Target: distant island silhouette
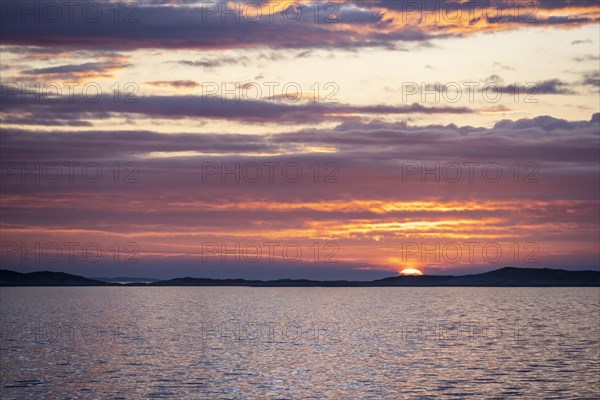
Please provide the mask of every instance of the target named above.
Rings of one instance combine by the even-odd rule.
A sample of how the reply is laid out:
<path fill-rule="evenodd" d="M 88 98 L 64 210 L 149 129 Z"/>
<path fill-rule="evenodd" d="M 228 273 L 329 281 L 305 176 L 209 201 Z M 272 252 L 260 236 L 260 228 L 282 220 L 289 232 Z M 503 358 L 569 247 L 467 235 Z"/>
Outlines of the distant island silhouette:
<path fill-rule="evenodd" d="M 299 279 L 258 280 L 197 278 L 187 277 L 164 280 L 151 280 L 147 278 L 143 278 L 147 282 L 127 282 L 136 278 L 110 278 L 92 279 L 66 273 L 45 271 L 27 273 L 23 273 L 7 270 L 0 270 L 0 286 L 161 286 L 239 286 L 262 287 L 600 287 L 600 271 L 571 271 L 559 269 L 548 269 L 504 267 L 493 271 L 478 274 L 462 275 L 423 275 L 417 276 L 403 275 L 370 281 L 348 281 L 344 280 L 326 281 Z"/>

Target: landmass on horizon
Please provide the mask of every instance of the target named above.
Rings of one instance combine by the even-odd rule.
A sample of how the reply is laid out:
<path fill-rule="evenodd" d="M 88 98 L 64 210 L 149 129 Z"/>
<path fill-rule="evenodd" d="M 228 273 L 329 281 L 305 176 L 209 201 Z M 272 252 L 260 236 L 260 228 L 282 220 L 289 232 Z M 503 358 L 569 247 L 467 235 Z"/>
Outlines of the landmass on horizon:
<path fill-rule="evenodd" d="M 124 278 L 113 278 L 91 279 L 75 275 L 58 272 L 44 271 L 28 273 L 23 273 L 7 270 L 0 270 L 0 286 L 149 286 L 240 286 L 263 287 L 600 287 L 600 271 L 570 271 L 559 269 L 548 269 L 504 267 L 499 269 L 479 274 L 461 275 L 401 275 L 370 281 L 348 281 L 344 280 L 326 281 L 299 279 L 282 279 L 265 281 L 259 280 L 194 278 L 188 277 L 154 281 L 121 283 Z M 136 278 L 125 278 L 131 280 Z"/>

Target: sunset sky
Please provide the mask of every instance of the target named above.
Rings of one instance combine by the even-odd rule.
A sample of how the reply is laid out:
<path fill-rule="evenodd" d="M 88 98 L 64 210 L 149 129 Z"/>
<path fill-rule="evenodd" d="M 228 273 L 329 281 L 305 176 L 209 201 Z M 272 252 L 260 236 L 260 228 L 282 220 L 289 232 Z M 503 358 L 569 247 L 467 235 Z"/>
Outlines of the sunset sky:
<path fill-rule="evenodd" d="M 57 270 L 92 277 L 115 276 L 249 278 L 371 279 L 393 275 L 408 267 L 430 274 L 476 273 L 506 266 L 598 269 L 600 264 L 599 158 L 600 154 L 600 7 L 597 0 L 553 0 L 295 1 L 245 1 L 146 0 L 133 3 L 80 1 L 73 9 L 61 2 L 1 0 L 1 234 L 2 268 L 20 271 Z"/>

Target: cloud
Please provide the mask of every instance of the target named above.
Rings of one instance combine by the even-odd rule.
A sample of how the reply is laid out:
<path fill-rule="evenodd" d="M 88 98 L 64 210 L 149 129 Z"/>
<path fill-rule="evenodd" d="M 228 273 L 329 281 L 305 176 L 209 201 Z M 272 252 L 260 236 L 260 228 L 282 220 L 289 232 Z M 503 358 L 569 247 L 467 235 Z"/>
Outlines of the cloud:
<path fill-rule="evenodd" d="M 67 79 L 106 78 L 113 77 L 116 71 L 126 68 L 130 65 L 123 60 L 114 59 L 116 60 L 93 62 L 88 62 L 80 64 L 71 64 L 49 67 L 38 68 L 21 71 L 21 75 L 34 76 L 41 79 L 58 79 L 56 78 Z"/>
<path fill-rule="evenodd" d="M 106 243 L 138 242 L 142 264 L 156 259 L 169 260 L 198 256 L 204 242 L 233 243 L 296 242 L 307 248 L 316 241 L 334 240 L 338 245 L 341 269 L 349 262 L 383 264 L 408 240 L 428 243 L 454 241 L 503 241 L 507 243 L 536 241 L 542 248 L 577 256 L 580 264 L 597 260 L 597 202 L 598 182 L 597 157 L 600 114 L 595 114 L 590 121 L 568 121 L 547 116 L 530 119 L 500 121 L 491 129 L 451 125 L 411 126 L 405 123 L 347 121 L 332 129 L 316 129 L 267 135 L 199 134 L 163 134 L 147 131 L 37 131 L 1 129 L 3 240 L 22 242 L 96 241 Z M 51 165 L 76 165 L 71 183 L 63 167 L 63 180 L 54 184 L 35 182 L 31 172 L 24 184 L 17 171 L 24 162 L 31 171 Z M 96 183 L 81 181 L 82 169 L 87 163 L 104 167 L 102 179 Z M 447 165 L 462 166 L 462 180 L 453 183 L 438 179 Z M 292 164 L 304 171 L 297 184 L 282 180 L 283 166 Z M 501 180 L 493 183 L 482 180 L 484 165 L 493 164 L 502 168 Z M 250 176 L 265 163 L 276 167 L 272 176 L 264 166 L 260 181 L 247 181 L 248 165 L 253 165 Z M 136 183 L 126 184 L 120 179 L 127 175 L 129 163 L 134 163 Z M 226 172 L 225 181 L 219 172 L 207 176 L 206 164 Z M 422 170 L 407 179 L 405 164 Z M 556 260 L 551 253 L 541 251 L 541 260 Z M 474 183 L 464 164 L 474 165 Z M 125 174 L 115 181 L 114 165 Z M 333 172 L 336 183 L 323 182 Z M 429 172 L 424 182 L 422 175 L 424 164 Z M 332 153 L 318 153 L 323 148 L 333 149 Z M 523 182 L 533 175 L 535 183 Z M 201 272 L 206 265 L 196 264 Z"/>
<path fill-rule="evenodd" d="M 493 74 L 484 79 L 485 82 L 492 82 L 500 84 L 502 84 L 505 82 L 503 78 L 500 76 L 496 74 Z"/>
<path fill-rule="evenodd" d="M 43 61 L 55 61 L 59 59 L 88 59 L 93 58 L 101 60 L 119 59 L 125 57 L 123 54 L 105 50 L 90 49 L 82 50 L 58 47 L 25 46 L 3 45 L 2 49 L 3 53 L 14 55 L 18 57 L 22 63 L 26 63 L 32 60 Z"/>
<path fill-rule="evenodd" d="M 373 115 L 444 114 L 465 114 L 473 112 L 470 108 L 442 106 L 424 106 L 417 103 L 401 105 L 375 105 L 355 106 L 346 104 L 332 103 L 300 102 L 296 104 L 289 102 L 262 100 L 256 101 L 227 99 L 216 96 L 196 96 L 192 95 L 180 96 L 140 96 L 129 102 L 116 102 L 107 96 L 102 96 L 96 101 L 91 101 L 80 95 L 61 97 L 46 101 L 43 93 L 32 91 L 22 92 L 18 87 L 3 85 L 2 92 L 3 119 L 13 114 L 25 115 L 33 121 L 44 119 L 78 120 L 101 119 L 116 115 L 125 115 L 129 117 L 134 115 L 152 118 L 173 119 L 188 118 L 270 123 L 296 124 L 301 123 L 306 124 L 354 119 L 364 116 Z M 22 101 L 22 93 L 28 93 L 27 101 Z"/>
<path fill-rule="evenodd" d="M 351 121 L 343 123 L 332 129 L 314 129 L 270 135 L 200 134 L 162 134 L 149 131 L 88 131 L 79 133 L 52 131 L 45 133 L 15 129 L 3 129 L 2 134 L 3 143 L 2 156 L 4 160 L 59 158 L 69 159 L 79 157 L 93 159 L 140 157 L 157 152 L 172 153 L 177 160 L 176 152 L 194 151 L 209 154 L 220 154 L 229 157 L 233 154 L 287 154 L 291 157 L 306 155 L 305 147 L 337 149 L 334 153 L 315 155 L 319 157 L 353 160 L 352 156 L 378 163 L 386 163 L 392 160 L 458 160 L 472 158 L 482 160 L 489 159 L 494 160 L 516 158 L 546 162 L 550 161 L 592 163 L 596 161 L 595 145 L 598 135 L 597 127 L 600 122 L 600 114 L 595 114 L 590 121 L 569 121 L 548 116 L 537 117 L 532 119 L 504 120 L 497 122 L 492 129 L 450 125 L 410 126 L 404 122 L 392 123 L 377 121 L 366 123 Z"/>
<path fill-rule="evenodd" d="M 297 59 L 299 59 L 311 56 L 313 52 L 311 51 L 313 50 L 306 50 L 301 52 L 294 57 Z"/>
<path fill-rule="evenodd" d="M 596 55 L 584 55 L 586 56 L 575 57 L 573 60 L 577 62 L 598 61 L 600 60 L 600 56 Z"/>
<path fill-rule="evenodd" d="M 519 93 L 531 95 L 543 94 L 548 95 L 570 95 L 577 94 L 571 87 L 575 86 L 576 84 L 563 81 L 559 79 L 551 79 L 534 82 L 512 83 L 507 83 L 504 78 L 497 74 L 493 74 L 479 81 L 466 81 L 461 83 L 470 90 L 488 93 Z M 429 92 L 434 91 L 438 93 L 455 93 L 460 86 L 457 82 L 442 83 L 438 82 L 432 83 L 423 83 L 420 85 L 414 82 L 409 82 L 412 88 L 420 92 L 427 91 Z M 385 90 L 390 91 L 394 90 L 386 85 Z"/>
<path fill-rule="evenodd" d="M 550 80 L 540 81 L 535 83 L 535 87 L 536 93 L 545 94 L 575 94 L 575 92 L 569 88 L 570 84 L 559 79 L 552 79 Z"/>
<path fill-rule="evenodd" d="M 144 82 L 148 85 L 159 87 L 169 87 L 177 89 L 195 88 L 203 86 L 197 82 L 190 80 L 174 80 L 172 81 L 158 81 Z"/>
<path fill-rule="evenodd" d="M 583 85 L 590 86 L 598 88 L 600 88 L 600 73 L 597 69 L 596 71 L 592 71 L 590 72 L 584 73 L 584 78 L 582 82 Z"/>
<path fill-rule="evenodd" d="M 503 105 L 497 105 L 499 106 L 494 106 L 483 109 L 481 112 L 485 114 L 491 114 L 504 113 L 513 112 L 513 110 Z"/>
<path fill-rule="evenodd" d="M 495 67 L 497 67 L 503 70 L 515 71 L 515 69 L 509 66 L 498 62 L 494 62 L 493 65 Z"/>
<path fill-rule="evenodd" d="M 348 25 L 315 22 L 314 17 L 306 11 L 297 22 L 293 13 L 278 12 L 274 15 L 267 15 L 255 22 L 230 15 L 224 18 L 218 13 L 214 14 L 205 7 L 177 7 L 147 6 L 141 5 L 134 21 L 117 23 L 111 18 L 101 18 L 93 23 L 84 19 L 80 13 L 76 13 L 73 21 L 65 18 L 57 21 L 39 21 L 26 19 L 24 24 L 20 18 L 8 18 L 0 27 L 1 43 L 7 45 L 94 49 L 107 49 L 130 50 L 145 48 L 186 49 L 212 49 L 262 47 L 281 48 L 329 48 L 333 46 L 340 48 L 350 48 L 370 46 L 390 47 L 390 40 L 419 41 L 429 39 L 428 35 L 413 29 L 380 33 L 381 16 L 374 12 L 362 10 L 352 7 L 345 7 L 343 15 Z M 354 29 L 360 26 L 369 28 L 362 34 Z M 211 66 L 211 62 L 200 61 L 200 66 Z M 103 15 L 110 15 L 110 9 L 105 9 Z"/>
<path fill-rule="evenodd" d="M 520 130 L 534 128 L 546 131 L 555 131 L 553 130 L 567 131 L 571 129 L 592 128 L 598 125 L 600 114 L 594 114 L 589 122 L 585 121 L 575 122 L 568 121 L 563 119 L 559 119 L 548 116 L 542 116 L 531 119 L 523 119 L 515 121 L 505 120 L 499 122 L 495 124 L 494 129 L 501 129 Z"/>
<path fill-rule="evenodd" d="M 248 57 L 242 56 L 237 57 L 233 56 L 221 56 L 223 57 L 206 58 L 199 60 L 192 61 L 188 60 L 181 60 L 176 62 L 181 65 L 195 67 L 199 67 L 209 69 L 231 64 L 236 65 L 247 65 L 250 60 Z"/>
<path fill-rule="evenodd" d="M 101 13 L 104 17 L 91 21 L 83 13 L 77 12 L 71 17 L 64 16 L 57 21 L 39 20 L 27 16 L 19 5 L 5 17 L 0 29 L 2 45 L 95 49 L 133 50 L 138 49 L 202 49 L 207 50 L 237 48 L 296 48 L 300 49 L 327 48 L 350 49 L 364 47 L 395 48 L 399 42 L 424 42 L 435 39 L 463 36 L 483 31 L 509 30 L 527 26 L 549 26 L 569 28 L 599 22 L 597 3 L 580 2 L 577 9 L 570 8 L 568 2 L 557 4 L 539 1 L 538 6 L 547 11 L 537 13 L 527 9 L 527 14 L 515 16 L 515 10 L 524 11 L 514 2 L 498 2 L 496 9 L 505 10 L 505 14 L 492 16 L 486 11 L 490 4 L 468 1 L 460 4 L 463 17 L 456 21 L 448 19 L 447 10 L 439 7 L 448 5 L 443 1 L 416 2 L 417 5 L 437 6 L 441 16 L 425 18 L 426 8 L 415 12 L 403 10 L 405 2 L 378 1 L 368 2 L 338 1 L 339 10 L 316 16 L 302 3 L 303 13 L 291 8 L 269 8 L 270 3 L 262 3 L 262 15 L 257 20 L 243 13 L 225 14 L 225 2 L 197 3 L 192 6 L 183 6 L 179 3 L 171 3 L 167 6 L 141 3 L 134 16 L 123 15 L 116 23 L 109 4 L 99 5 L 107 8 Z M 474 9 L 476 17 L 470 16 Z"/>
<path fill-rule="evenodd" d="M 570 83 L 557 79 L 543 80 L 545 81 L 529 82 L 520 85 L 516 84 L 503 85 L 499 84 L 491 86 L 484 90 L 489 90 L 501 93 L 516 93 L 514 92 L 527 93 L 533 95 L 539 94 L 550 95 L 572 95 L 577 93 L 572 88 Z"/>

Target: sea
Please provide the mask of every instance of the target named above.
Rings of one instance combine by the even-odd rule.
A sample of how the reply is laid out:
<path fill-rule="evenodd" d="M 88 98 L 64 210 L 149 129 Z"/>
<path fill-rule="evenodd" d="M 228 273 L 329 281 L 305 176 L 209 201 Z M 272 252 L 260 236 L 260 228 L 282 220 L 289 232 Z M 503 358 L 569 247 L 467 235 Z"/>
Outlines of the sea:
<path fill-rule="evenodd" d="M 204 287 L 0 287 L 0 399 L 424 399 L 447 398 L 502 399 L 510 398 L 541 399 L 600 398 L 600 288 L 292 288 Z"/>

